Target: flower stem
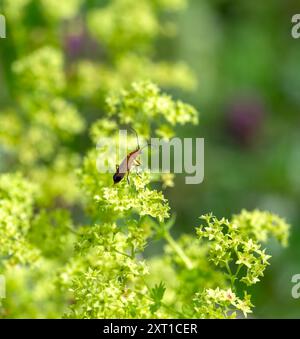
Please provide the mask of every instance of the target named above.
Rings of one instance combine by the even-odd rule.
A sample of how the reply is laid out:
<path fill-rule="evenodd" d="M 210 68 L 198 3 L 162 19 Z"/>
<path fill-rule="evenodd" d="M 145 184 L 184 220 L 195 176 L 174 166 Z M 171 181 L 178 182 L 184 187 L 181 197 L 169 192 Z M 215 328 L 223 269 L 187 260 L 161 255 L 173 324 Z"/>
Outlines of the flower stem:
<path fill-rule="evenodd" d="M 236 276 L 232 274 L 232 272 L 228 263 L 228 262 L 225 263 L 226 267 L 226 268 L 230 277 L 231 287 L 231 288 L 234 292 L 235 289 L 234 284 L 234 282 L 236 278 Z"/>
<path fill-rule="evenodd" d="M 183 250 L 177 243 L 170 234 L 168 231 L 164 232 L 164 237 L 165 239 L 172 248 L 175 251 L 185 264 L 188 269 L 192 269 L 193 267 L 193 265 L 191 261 L 184 252 Z"/>

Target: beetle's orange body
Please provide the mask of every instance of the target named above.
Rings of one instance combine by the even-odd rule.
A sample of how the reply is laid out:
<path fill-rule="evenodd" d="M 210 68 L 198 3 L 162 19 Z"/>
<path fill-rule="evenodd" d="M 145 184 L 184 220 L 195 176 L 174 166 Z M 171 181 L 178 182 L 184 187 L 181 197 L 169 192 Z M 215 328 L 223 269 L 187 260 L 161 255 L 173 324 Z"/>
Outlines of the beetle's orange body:
<path fill-rule="evenodd" d="M 135 133 L 137 141 L 137 149 L 129 153 L 121 163 L 122 164 L 116 166 L 116 172 L 113 176 L 114 185 L 121 181 L 124 177 L 126 174 L 127 176 L 127 181 L 129 184 L 129 174 L 131 169 L 133 165 L 139 166 L 140 162 L 137 160 L 138 156 L 142 153 L 142 151 L 148 144 L 142 148 L 140 147 L 138 135 L 136 131 L 132 128 L 129 128 Z"/>
<path fill-rule="evenodd" d="M 139 148 L 136 149 L 136 150 L 129 153 L 117 168 L 116 172 L 113 177 L 113 180 L 115 184 L 121 181 L 127 173 L 127 181 L 128 179 L 128 175 L 135 161 L 136 162 L 137 161 L 137 157 L 141 154 L 142 150 Z"/>

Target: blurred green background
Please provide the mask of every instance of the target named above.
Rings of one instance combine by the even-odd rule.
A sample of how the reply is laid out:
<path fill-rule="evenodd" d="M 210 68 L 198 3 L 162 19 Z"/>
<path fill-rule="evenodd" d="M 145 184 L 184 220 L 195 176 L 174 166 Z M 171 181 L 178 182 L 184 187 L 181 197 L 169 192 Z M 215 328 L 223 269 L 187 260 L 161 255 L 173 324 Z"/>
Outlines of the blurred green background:
<path fill-rule="evenodd" d="M 183 176 L 177 176 L 175 187 L 166 189 L 172 210 L 177 214 L 176 229 L 177 233 L 194 231 L 194 227 L 198 225 L 198 216 L 211 211 L 218 217 L 229 217 L 243 209 L 267 209 L 280 215 L 293 225 L 289 247 L 283 251 L 274 243 L 267 244 L 273 257 L 262 282 L 250 291 L 255 301 L 255 317 L 300 317 L 300 301 L 291 297 L 291 277 L 300 272 L 300 128 L 300 41 L 291 37 L 291 15 L 300 12 L 299 1 L 284 1 L 190 0 L 187 9 L 171 16 L 178 29 L 177 34 L 171 38 L 158 38 L 155 43 L 155 58 L 172 61 L 183 60 L 188 64 L 198 82 L 197 90 L 191 91 L 169 89 L 170 93 L 195 106 L 200 112 L 200 126 L 179 128 L 178 135 L 182 137 L 205 137 L 205 181 L 200 185 L 185 185 Z M 8 29 L 8 39 L 1 40 L 0 109 L 13 102 L 14 85 L 7 70 L 18 53 L 9 38 L 10 29 Z M 81 46 L 75 37 L 66 48 L 66 54 L 83 49 L 75 58 L 102 58 L 102 52 L 98 45 Z M 85 113 L 88 122 L 94 121 L 98 108 L 79 102 L 80 111 Z M 90 144 L 87 137 L 76 139 L 67 147 L 74 148 L 84 154 Z M 44 26 L 32 4 L 26 19 L 28 25 Z M 34 35 L 30 37 L 30 43 L 20 48 L 28 51 L 44 43 L 36 30 Z M 49 32 L 48 41 L 54 41 L 59 23 L 53 21 L 48 27 Z M 107 1 L 86 1 L 83 12 L 88 8 Z M 10 170 L 8 163 L 0 165 L 2 171 Z"/>
<path fill-rule="evenodd" d="M 224 0 L 204 1 L 190 1 L 189 9 L 179 16 L 180 34 L 172 50 L 187 62 L 197 74 L 199 85 L 197 92 L 192 95 L 190 100 L 201 112 L 199 127 L 193 130 L 187 130 L 181 133 L 186 136 L 190 133 L 205 137 L 205 182 L 198 186 L 184 185 L 184 181 L 179 179 L 175 189 L 169 193 L 171 205 L 177 212 L 178 224 L 185 225 L 186 229 L 195 223 L 198 215 L 212 211 L 219 217 L 224 216 L 229 217 L 243 208 L 250 209 L 256 208 L 269 210 L 283 216 L 293 225 L 289 247 L 282 251 L 273 244 L 269 244 L 272 250 L 271 266 L 267 269 L 265 279 L 253 289 L 256 305 L 255 312 L 258 317 L 300 317 L 300 300 L 296 300 L 291 297 L 291 277 L 300 271 L 300 81 L 300 41 L 291 37 L 291 16 L 300 11 L 299 3 L 295 1 L 228 1 Z"/>

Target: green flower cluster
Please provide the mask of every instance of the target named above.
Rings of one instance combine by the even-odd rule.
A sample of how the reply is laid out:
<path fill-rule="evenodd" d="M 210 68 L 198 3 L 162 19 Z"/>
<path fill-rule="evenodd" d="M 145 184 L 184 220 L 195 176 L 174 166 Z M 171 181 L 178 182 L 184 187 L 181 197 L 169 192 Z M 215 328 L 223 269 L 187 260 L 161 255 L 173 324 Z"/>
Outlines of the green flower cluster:
<path fill-rule="evenodd" d="M 280 242 L 282 246 L 287 246 L 288 242 L 289 229 L 290 227 L 283 219 L 273 213 L 256 210 L 250 213 L 246 210 L 242 210 L 242 212 L 238 215 L 233 216 L 232 223 L 235 224 L 239 231 L 246 234 L 250 236 L 256 240 L 262 242 L 266 242 L 271 235 Z"/>
<path fill-rule="evenodd" d="M 31 180 L 40 184 L 39 201 L 42 207 L 57 204 L 58 199 L 64 205 L 82 204 L 77 186 L 74 171 L 79 165 L 82 150 L 86 150 L 88 142 L 84 142 L 87 122 L 93 122 L 106 114 L 105 99 L 109 92 L 118 90 L 136 80 L 153 80 L 167 87 L 177 87 L 190 90 L 197 86 L 193 74 L 184 62 L 171 63 L 159 60 L 152 52 L 156 39 L 167 33 L 167 28 L 172 26 L 170 15 L 161 20 L 162 13 L 173 13 L 185 7 L 185 0 L 161 0 L 153 1 L 111 0 L 98 6 L 78 0 L 70 0 L 59 3 L 52 0 L 4 0 L 0 7 L 7 17 L 11 39 L 7 40 L 3 50 L 5 65 L 5 79 L 10 87 L 8 107 L 0 110 L 0 133 L 1 151 L 7 160 L 1 164 L 1 171 L 22 170 Z M 96 51 L 97 58 L 82 56 L 78 59 L 72 55 L 72 42 L 75 37 L 81 53 L 88 47 Z M 33 8 L 36 15 L 33 21 L 29 19 Z M 132 26 L 125 21 L 132 19 L 136 22 Z M 162 134 L 168 134 L 167 130 L 162 126 Z M 85 109 L 84 115 L 79 111 L 79 107 Z M 182 110 L 178 104 L 178 111 Z M 76 146 L 82 143 L 81 147 Z"/>
<path fill-rule="evenodd" d="M 208 259 L 217 266 L 221 268 L 225 268 L 230 279 L 232 288 L 237 279 L 247 285 L 251 285 L 257 283 L 269 263 L 270 256 L 265 253 L 265 249 L 262 250 L 259 241 L 262 240 L 260 234 L 257 239 L 257 233 L 253 232 L 259 226 L 263 230 L 268 228 L 271 237 L 273 235 L 280 239 L 287 239 L 288 235 L 289 226 L 286 222 L 275 215 L 268 213 L 256 211 L 252 212 L 242 211 L 242 213 L 233 217 L 232 222 L 225 219 L 219 220 L 211 215 L 202 216 L 205 224 L 197 228 L 197 234 L 201 240 L 207 239 L 209 243 Z M 278 223 L 279 228 L 270 229 L 268 225 Z M 264 220 L 265 224 L 259 223 L 256 226 L 255 219 Z M 262 232 L 263 241 L 268 239 L 264 236 L 264 232 Z M 269 219 L 264 219 L 267 214 Z M 261 218 L 257 218 L 260 214 Z"/>
<path fill-rule="evenodd" d="M 2 266 L 7 268 L 5 272 L 11 282 L 10 288 L 20 288 L 11 281 L 19 274 L 22 284 L 28 284 L 34 276 L 37 285 L 32 295 L 33 303 L 44 301 L 49 305 L 44 314 L 37 305 L 31 311 L 24 306 L 24 299 L 3 301 L 2 314 L 6 316 L 9 310 L 18 307 L 27 314 L 51 316 L 56 313 L 66 317 L 87 318 L 157 318 L 161 317 L 222 318 L 233 318 L 250 313 L 252 306 L 247 290 L 238 283 L 256 284 L 269 263 L 270 256 L 261 249 L 260 241 L 265 241 L 272 235 L 286 245 L 290 225 L 276 215 L 259 211 L 249 212 L 245 211 L 229 220 L 223 219 L 219 220 L 211 215 L 202 216 L 203 224 L 196 229 L 198 238 L 186 234 L 176 240 L 169 234 L 176 218 L 169 218 L 169 205 L 162 192 L 151 189 L 151 182 L 158 178 L 147 173 L 132 176 L 130 186 L 124 181 L 112 187 L 111 175 L 98 173 L 96 167 L 97 151 L 91 151 L 87 156 L 78 175 L 82 189 L 86 194 L 85 206 L 91 221 L 86 225 L 75 228 L 68 213 L 61 210 L 32 212 L 38 196 L 32 185 L 18 175 L 3 175 L 0 182 L 2 224 L 0 228 L 3 241 L 2 248 Z M 154 109 L 152 103 L 166 96 L 150 83 L 134 83 L 130 89 L 108 99 L 109 119 L 99 120 L 90 131 L 95 141 L 101 136 L 114 135 L 116 124 L 113 117 L 120 119 L 123 113 L 129 111 L 133 120 L 137 115 L 142 122 Z M 166 243 L 164 254 L 145 260 L 144 251 L 153 239 L 163 239 Z M 182 103 L 188 121 L 193 122 L 194 110 Z M 169 109 L 176 116 L 176 103 L 168 96 Z M 148 109 L 147 95 L 150 99 L 152 109 Z M 29 270 L 24 267 L 26 263 L 33 265 Z M 46 267 L 51 269 L 51 275 L 47 276 Z M 172 128 L 173 122 L 166 121 L 167 126 Z M 156 113 L 165 116 L 158 107 Z M 40 293 L 40 288 L 45 288 L 48 292 Z"/>
<path fill-rule="evenodd" d="M 61 93 L 65 87 L 66 81 L 63 70 L 64 64 L 63 55 L 58 51 L 50 47 L 44 47 L 35 51 L 29 55 L 15 62 L 12 67 L 13 71 L 17 77 L 18 84 L 21 90 L 27 94 L 33 92 L 37 100 L 43 101 L 39 99 L 41 95 L 56 95 Z"/>
<path fill-rule="evenodd" d="M 182 62 L 173 63 L 162 61 L 158 61 L 154 62 L 146 57 L 127 52 L 129 53 L 116 59 L 113 65 L 99 64 L 89 60 L 79 60 L 73 67 L 73 72 L 70 76 L 71 81 L 69 88 L 69 95 L 76 99 L 80 98 L 84 102 L 88 100 L 96 105 L 103 102 L 106 95 L 110 92 L 128 86 L 137 79 L 146 80 L 151 80 L 165 87 L 179 87 L 185 90 L 192 90 L 196 88 L 196 80 L 193 74 L 186 64 Z"/>
<path fill-rule="evenodd" d="M 219 220 L 211 215 L 201 217 L 207 224 L 197 228 L 198 239 L 189 235 L 184 235 L 176 241 L 170 234 L 170 229 L 175 222 L 174 218 L 169 219 L 169 206 L 162 193 L 150 188 L 151 182 L 158 179 L 148 173 L 142 173 L 140 177 L 132 173 L 130 186 L 124 181 L 112 187 L 112 179 L 110 174 L 98 174 L 95 165 L 97 152 L 91 151 L 88 155 L 79 174 L 82 189 L 86 192 L 88 199 L 86 204 L 87 210 L 95 221 L 95 225 L 82 228 L 80 232 L 81 239 L 76 244 L 77 256 L 64 273 L 69 286 L 75 297 L 68 317 L 234 317 L 250 314 L 252 305 L 246 289 L 237 286 L 239 281 L 249 285 L 258 282 L 268 264 L 269 256 L 261 249 L 260 238 L 256 238 L 253 231 L 256 224 L 257 213 L 261 213 L 264 224 L 260 224 L 261 229 L 268 229 L 267 237 L 273 235 L 279 239 L 287 239 L 289 226 L 278 217 L 268 213 L 270 219 L 266 220 L 266 212 L 243 212 L 229 221 L 224 219 Z M 159 121 L 158 116 L 165 120 L 166 127 L 172 131 L 174 123 L 180 123 L 180 113 L 178 117 L 177 103 L 159 90 L 157 86 L 147 82 L 133 83 L 130 88 L 110 96 L 107 101 L 109 119 L 102 119 L 96 122 L 91 131 L 92 139 L 96 142 L 99 138 L 107 136 L 115 137 L 116 119 L 123 124 L 129 124 L 135 122 L 135 126 L 147 139 L 150 135 L 148 120 Z M 142 254 L 152 238 L 163 239 L 167 244 L 163 255 L 145 261 Z M 197 116 L 196 111 L 188 105 L 180 103 L 186 122 L 196 122 Z M 270 230 L 269 225 L 279 223 L 281 231 Z M 113 163 L 113 154 L 108 161 Z M 244 220 L 246 214 L 248 219 Z"/>
<path fill-rule="evenodd" d="M 249 295 L 245 294 L 244 299 L 240 299 L 231 289 L 224 290 L 217 288 L 215 289 L 209 289 L 205 290 L 201 293 L 196 295 L 194 299 L 194 304 L 196 316 L 202 319 L 215 319 L 232 318 L 236 318 L 241 311 L 246 318 L 248 313 L 252 313 L 251 308 L 252 306 Z"/>
<path fill-rule="evenodd" d="M 155 1 L 141 0 L 137 2 L 133 0 L 113 0 L 106 6 L 102 8 L 91 10 L 87 18 L 88 26 L 91 32 L 107 49 L 112 56 L 118 56 L 121 54 L 127 53 L 132 50 L 142 53 L 152 48 L 152 42 L 161 32 L 165 33 L 170 33 L 170 23 L 162 24 L 157 15 L 160 11 L 176 11 L 184 6 L 185 1 L 172 0 L 166 1 Z"/>
<path fill-rule="evenodd" d="M 87 318 L 111 318 L 146 317 L 148 305 L 152 302 L 146 298 L 147 294 L 147 288 L 144 283 L 143 277 L 149 273 L 145 261 L 135 258 L 135 254 L 138 249 L 144 246 L 143 240 L 135 237 L 134 230 L 132 234 L 129 227 L 127 236 L 114 224 L 102 224 L 80 230 L 79 238 L 76 244 L 76 254 L 81 263 L 80 267 L 72 277 L 71 290 L 73 294 L 74 301 L 70 309 L 68 316 L 72 317 Z"/>
<path fill-rule="evenodd" d="M 67 285 L 73 293 L 75 299 L 71 308 L 71 313 L 67 313 L 67 317 L 151 317 L 168 316 L 167 305 L 163 306 L 160 300 L 163 296 L 161 284 L 157 283 L 157 289 L 147 285 L 146 281 L 149 274 L 149 267 L 141 257 L 149 238 L 159 234 L 166 237 L 170 243 L 175 244 L 174 240 L 166 229 L 162 235 L 162 231 L 165 220 L 169 218 L 169 204 L 161 191 L 151 189 L 150 183 L 158 178 L 145 172 L 138 175 L 132 174 L 130 185 L 124 180 L 116 186 L 112 186 L 112 174 L 98 173 L 96 167 L 97 152 L 91 151 L 86 158 L 81 169 L 78 173 L 82 189 L 86 192 L 88 199 L 86 204 L 87 210 L 95 221 L 96 225 L 84 227 L 79 230 L 80 238 L 75 246 L 77 255 L 66 271 L 62 273 L 66 277 Z M 186 117 L 185 121 L 195 122 L 197 118 L 197 113 L 191 106 L 173 101 L 170 96 L 161 93 L 157 86 L 149 82 L 134 83 L 128 90 L 124 90 L 107 98 L 108 115 L 111 119 L 102 119 L 97 121 L 91 130 L 92 137 L 95 142 L 102 137 L 108 136 L 115 137 L 116 127 L 115 119 L 122 122 L 122 117 L 127 116 L 145 124 L 135 123 L 135 127 L 140 130 L 145 127 L 142 134 L 146 137 L 150 137 L 150 130 L 146 129 L 149 120 L 154 114 L 165 119 L 165 124 L 171 129 L 174 122 L 167 121 L 166 117 L 171 115 L 175 118 L 182 113 Z M 113 153 L 107 161 L 114 162 Z M 165 105 L 159 107 L 159 102 L 165 100 Z M 136 143 L 135 135 L 130 141 Z M 178 113 L 178 105 L 182 109 Z M 160 119 L 154 119 L 158 124 Z"/>
<path fill-rule="evenodd" d="M 180 101 L 175 101 L 168 95 L 160 92 L 159 88 L 154 84 L 150 82 L 140 82 L 138 83 L 133 83 L 128 91 L 124 90 L 120 94 L 112 95 L 107 99 L 108 111 L 109 115 L 117 115 L 121 123 L 126 124 L 135 125 L 137 130 L 142 132 L 142 135 L 148 136 L 150 133 L 149 119 L 156 122 L 161 131 L 165 129 L 169 131 L 171 127 L 177 124 L 184 124 L 189 123 L 198 124 L 198 112 L 191 106 Z"/>
<path fill-rule="evenodd" d="M 74 234 L 72 230 L 73 226 L 68 212 L 59 210 L 51 212 L 47 211 L 36 212 L 36 202 L 38 194 L 38 187 L 30 183 L 21 174 L 2 174 L 0 180 L 0 274 L 5 276 L 7 298 L 1 300 L 0 311 L 0 316 L 10 318 L 31 317 L 35 318 L 46 317 L 56 317 L 62 313 L 68 302 L 68 294 L 56 288 L 57 277 L 61 268 L 73 253 Z"/>
<path fill-rule="evenodd" d="M 95 145 L 103 136 L 116 140 L 120 124 L 133 126 L 142 137 L 159 136 L 167 139 L 173 136 L 177 124 L 198 123 L 198 113 L 193 107 L 160 90 L 159 86 L 192 89 L 197 84 L 186 64 L 158 61 L 154 49 L 156 38 L 175 33 L 171 21 L 161 19 L 163 13 L 176 11 L 184 7 L 186 0 L 107 0 L 99 7 L 80 0 L 57 1 L 51 0 L 3 0 L 2 6 L 9 20 L 11 39 L 6 39 L 10 53 L 5 59 L 6 79 L 10 89 L 7 100 L 7 107 L 0 111 L 0 135 L 1 171 L 22 172 L 22 174 L 0 174 L 0 273 L 5 275 L 7 282 L 7 296 L 0 307 L 1 317 L 51 317 L 104 318 L 236 317 L 250 313 L 252 306 L 246 290 L 248 285 L 255 284 L 262 276 L 271 258 L 260 245 L 273 236 L 286 246 L 290 227 L 279 217 L 267 212 L 245 211 L 229 220 L 219 220 L 211 215 L 202 217 L 206 224 L 197 228 L 197 236 L 183 235 L 175 240 L 171 235 L 171 227 L 176 223 L 161 188 L 174 185 L 172 174 L 155 175 L 144 172 L 139 176 L 132 172 L 129 186 L 125 179 L 117 185 L 112 185 L 112 174 L 98 173 L 96 165 L 97 158 L 105 155 L 104 149 L 89 148 L 85 126 L 90 125 L 90 136 Z M 70 39 L 68 35 L 77 24 L 76 15 L 86 24 L 77 31 L 82 40 L 96 45 L 94 60 L 83 56 L 78 61 L 61 41 Z M 159 239 L 165 242 L 163 254 L 148 258 L 146 249 Z M 104 159 L 112 167 L 119 161 L 111 154 Z M 27 20 L 34 6 L 39 20 Z M 70 29 L 61 30 L 67 35 L 62 37 L 56 30 L 64 24 Z M 131 136 L 129 142 L 131 150 L 137 146 L 135 136 Z"/>
<path fill-rule="evenodd" d="M 7 174 L 0 177 L 0 266 L 9 266 L 19 264 L 26 264 L 35 262 L 39 255 L 39 251 L 27 241 L 27 235 L 30 228 L 30 223 L 33 212 L 33 198 L 35 187 L 28 182 L 24 180 L 20 174 L 16 175 Z"/>

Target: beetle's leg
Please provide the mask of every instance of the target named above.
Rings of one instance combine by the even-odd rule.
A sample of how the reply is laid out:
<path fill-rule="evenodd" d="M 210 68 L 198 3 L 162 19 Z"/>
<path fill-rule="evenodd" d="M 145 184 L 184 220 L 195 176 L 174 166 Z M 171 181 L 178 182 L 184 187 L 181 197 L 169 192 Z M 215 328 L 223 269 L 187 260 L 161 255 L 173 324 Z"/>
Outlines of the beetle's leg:
<path fill-rule="evenodd" d="M 140 166 L 141 164 L 141 162 L 137 159 L 135 159 L 135 164 L 136 166 Z"/>
<path fill-rule="evenodd" d="M 128 170 L 127 175 L 127 177 L 126 175 L 128 186 L 130 184 L 129 175 L 130 172 Z"/>
<path fill-rule="evenodd" d="M 141 162 L 139 160 L 135 159 L 134 163 L 136 167 L 136 173 L 141 179 L 141 176 L 138 171 L 138 168 L 137 167 L 141 165 Z"/>
<path fill-rule="evenodd" d="M 130 169 L 128 165 L 128 160 L 127 162 L 127 176 L 126 177 L 128 185 L 130 184 L 129 176 L 130 170 Z"/>
<path fill-rule="evenodd" d="M 138 176 L 141 178 L 141 176 L 139 172 L 139 171 L 138 167 L 142 164 L 138 163 L 140 164 L 135 164 L 135 172 L 137 175 Z"/>

